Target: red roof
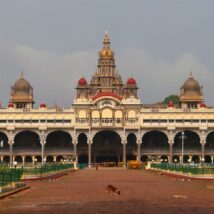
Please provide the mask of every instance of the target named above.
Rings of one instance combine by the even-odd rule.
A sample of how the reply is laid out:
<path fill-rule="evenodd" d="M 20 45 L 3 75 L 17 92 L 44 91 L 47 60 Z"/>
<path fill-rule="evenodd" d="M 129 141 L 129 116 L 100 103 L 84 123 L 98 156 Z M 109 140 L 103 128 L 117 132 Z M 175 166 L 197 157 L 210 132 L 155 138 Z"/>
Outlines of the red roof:
<path fill-rule="evenodd" d="M 78 84 L 81 85 L 87 85 L 87 82 L 85 78 L 83 77 L 79 79 Z"/>
<path fill-rule="evenodd" d="M 122 100 L 122 97 L 112 92 L 101 92 L 99 93 L 93 97 L 92 98 L 93 101 L 99 98 L 107 96 L 116 98 L 117 99 Z"/>
<path fill-rule="evenodd" d="M 130 77 L 127 81 L 127 84 L 132 85 L 136 84 L 136 80 L 135 79 L 131 77 L 131 79 Z"/>

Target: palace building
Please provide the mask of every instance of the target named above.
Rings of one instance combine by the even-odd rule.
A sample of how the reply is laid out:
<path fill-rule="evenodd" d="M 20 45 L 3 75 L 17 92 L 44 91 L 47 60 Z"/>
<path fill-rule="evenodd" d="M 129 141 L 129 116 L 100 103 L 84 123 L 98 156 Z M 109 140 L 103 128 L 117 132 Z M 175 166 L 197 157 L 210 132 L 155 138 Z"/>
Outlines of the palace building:
<path fill-rule="evenodd" d="M 103 41 L 103 46 L 99 53 L 98 63 L 97 68 L 90 81 L 82 76 L 77 83 L 76 90 L 76 96 L 70 108 L 49 108 L 45 103 L 41 103 L 39 108 L 34 108 L 33 88 L 23 75 L 19 78 L 11 88 L 11 92 L 8 107 L 0 109 L 0 161 L 12 164 L 15 162 L 22 164 L 30 163 L 30 164 L 50 162 L 57 162 L 64 159 L 75 160 L 80 163 L 86 163 L 90 166 L 95 163 L 108 162 L 121 162 L 125 163 L 129 160 L 138 160 L 145 161 L 155 159 L 168 162 L 202 162 L 213 163 L 214 153 L 214 109 L 205 105 L 202 89 L 199 83 L 191 74 L 181 87 L 180 92 L 180 105 L 175 105 L 171 100 L 166 106 L 162 105 L 144 105 L 138 96 L 138 87 L 136 79 L 132 77 L 123 82 L 121 77 L 116 68 L 114 53 L 110 46 L 110 40 L 107 32 Z M 183 131 L 185 137 L 181 137 Z"/>

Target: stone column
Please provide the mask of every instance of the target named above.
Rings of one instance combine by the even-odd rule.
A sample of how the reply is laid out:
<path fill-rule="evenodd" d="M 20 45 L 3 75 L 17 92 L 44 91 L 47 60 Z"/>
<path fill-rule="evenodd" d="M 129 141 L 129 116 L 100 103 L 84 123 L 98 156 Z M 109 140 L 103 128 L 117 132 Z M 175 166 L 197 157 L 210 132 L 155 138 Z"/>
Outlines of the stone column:
<path fill-rule="evenodd" d="M 41 131 L 40 138 L 41 150 L 41 154 L 42 160 L 41 164 L 44 165 L 44 164 L 45 160 L 44 162 L 45 156 L 45 150 L 44 152 L 45 148 L 46 140 L 46 136 L 44 131 Z"/>
<path fill-rule="evenodd" d="M 11 141 L 9 145 L 10 151 L 10 164 L 12 167 L 13 163 L 13 143 Z"/>
<path fill-rule="evenodd" d="M 173 146 L 175 134 L 174 133 L 171 129 L 170 132 L 169 130 L 167 134 L 169 146 L 169 163 L 172 163 L 173 161 Z M 180 157 L 180 161 L 181 163 L 181 159 Z"/>
<path fill-rule="evenodd" d="M 74 138 L 73 140 L 74 150 L 74 155 L 75 161 L 78 165 L 78 161 L 77 158 L 78 160 L 77 155 L 77 139 Z"/>
<path fill-rule="evenodd" d="M 205 160 L 205 146 L 204 141 L 201 141 L 201 146 L 202 152 L 201 157 L 203 161 L 202 162 L 206 161 Z"/>
<path fill-rule="evenodd" d="M 142 144 L 138 143 L 137 148 L 137 160 L 140 161 L 141 161 L 141 145 Z"/>
<path fill-rule="evenodd" d="M 126 167 L 126 144 L 127 142 L 126 141 L 128 140 L 124 139 L 123 140 L 123 159 L 124 167 Z"/>
<path fill-rule="evenodd" d="M 212 155 L 211 157 L 211 162 L 213 165 L 213 161 L 214 157 Z"/>
<path fill-rule="evenodd" d="M 44 154 L 44 150 L 45 144 L 46 143 L 42 142 L 41 147 L 41 153 L 42 161 L 42 165 L 44 165 L 44 157 L 45 159 Z"/>
<path fill-rule="evenodd" d="M 170 164 L 174 161 L 172 160 L 173 158 L 173 145 L 171 142 L 169 145 L 169 162 Z"/>
<path fill-rule="evenodd" d="M 25 163 L 25 156 L 22 156 L 22 164 L 24 167 Z"/>
<path fill-rule="evenodd" d="M 88 140 L 88 166 L 90 169 L 91 165 L 91 140 Z"/>

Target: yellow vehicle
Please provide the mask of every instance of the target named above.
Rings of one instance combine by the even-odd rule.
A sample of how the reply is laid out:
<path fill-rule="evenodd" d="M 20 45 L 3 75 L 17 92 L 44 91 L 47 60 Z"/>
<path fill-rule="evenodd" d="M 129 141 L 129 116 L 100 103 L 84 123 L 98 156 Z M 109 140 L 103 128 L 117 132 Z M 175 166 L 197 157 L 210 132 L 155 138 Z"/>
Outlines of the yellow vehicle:
<path fill-rule="evenodd" d="M 142 164 L 141 161 L 133 160 L 131 160 L 127 162 L 127 168 L 130 169 L 141 169 Z"/>

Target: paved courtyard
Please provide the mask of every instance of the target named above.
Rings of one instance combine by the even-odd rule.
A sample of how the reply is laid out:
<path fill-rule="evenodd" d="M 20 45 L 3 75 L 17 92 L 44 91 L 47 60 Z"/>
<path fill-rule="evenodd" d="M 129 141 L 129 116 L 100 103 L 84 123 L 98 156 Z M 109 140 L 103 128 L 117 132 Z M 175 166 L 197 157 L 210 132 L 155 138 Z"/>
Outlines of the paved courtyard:
<path fill-rule="evenodd" d="M 49 214 L 86 213 L 84 214 L 97 213 L 103 214 L 110 213 L 172 213 L 214 213 L 214 189 L 208 189 L 207 186 L 214 186 L 214 182 L 210 181 L 182 181 L 160 175 L 154 172 L 109 168 L 97 170 L 93 169 L 86 169 L 52 181 L 45 181 L 29 182 L 31 188 L 27 190 L 0 201 L 0 213 L 3 214 L 40 213 Z M 122 192 L 120 196 L 106 194 L 106 187 L 109 183 L 115 186 Z"/>

